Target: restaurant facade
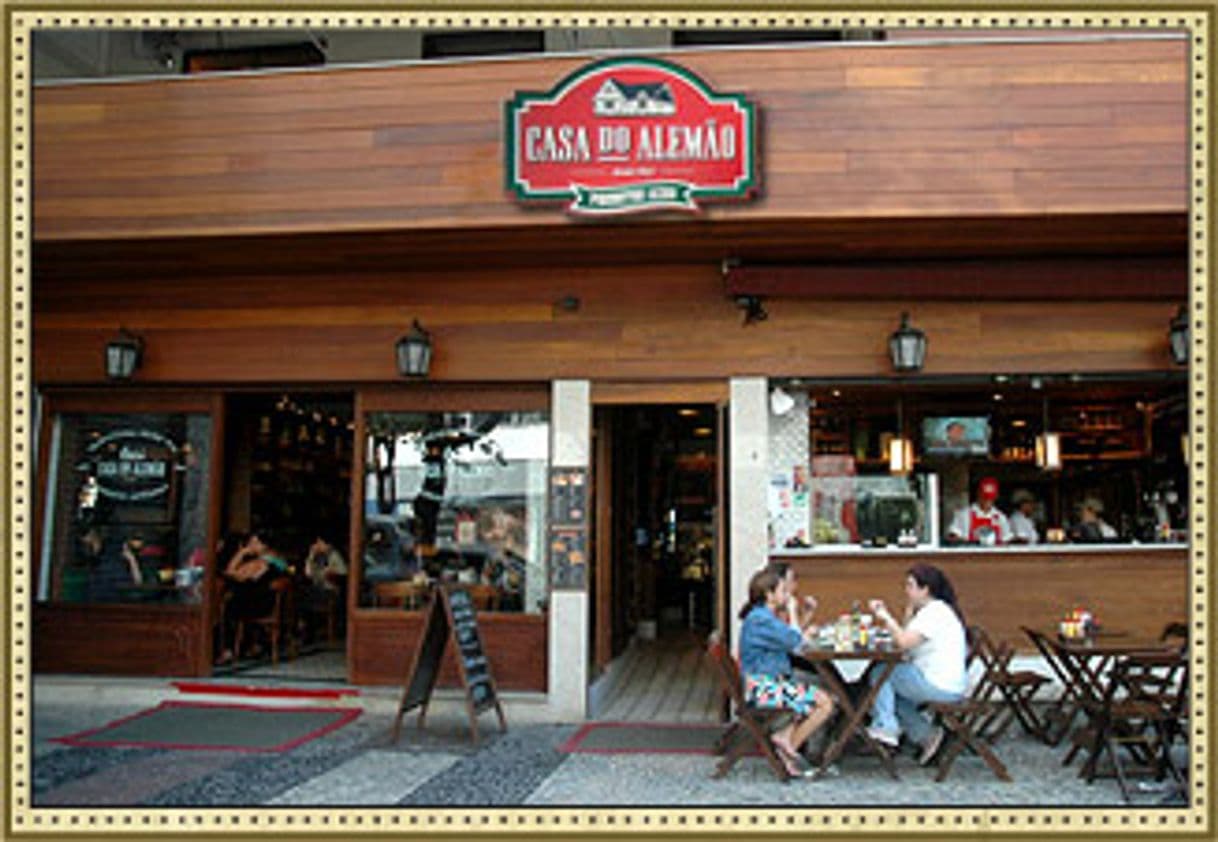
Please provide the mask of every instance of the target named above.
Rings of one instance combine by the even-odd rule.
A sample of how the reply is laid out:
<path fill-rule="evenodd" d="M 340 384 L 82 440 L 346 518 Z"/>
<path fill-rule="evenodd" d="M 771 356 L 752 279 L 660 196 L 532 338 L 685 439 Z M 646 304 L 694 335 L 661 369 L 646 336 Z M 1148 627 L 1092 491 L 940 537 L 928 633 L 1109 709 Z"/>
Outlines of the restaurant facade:
<path fill-rule="evenodd" d="M 1144 636 L 1187 614 L 1187 360 L 1188 40 L 1173 34 L 926 40 L 589 54 L 40 86 L 34 88 L 33 371 L 38 400 L 34 664 L 37 671 L 209 676 L 220 650 L 218 585 L 227 535 L 264 530 L 297 565 L 316 536 L 329 536 L 349 561 L 342 592 L 347 680 L 357 684 L 402 684 L 434 581 L 470 587 L 499 689 L 543 694 L 557 717 L 588 715 L 588 687 L 637 636 L 732 628 L 751 573 L 771 559 L 791 562 L 828 619 L 869 596 L 900 604 L 905 569 L 926 560 L 951 575 L 969 619 L 1018 644 L 1022 625 L 1047 626 L 1080 605 Z M 1006 514 L 1026 508 L 1033 539 L 952 527 L 984 483 Z"/>

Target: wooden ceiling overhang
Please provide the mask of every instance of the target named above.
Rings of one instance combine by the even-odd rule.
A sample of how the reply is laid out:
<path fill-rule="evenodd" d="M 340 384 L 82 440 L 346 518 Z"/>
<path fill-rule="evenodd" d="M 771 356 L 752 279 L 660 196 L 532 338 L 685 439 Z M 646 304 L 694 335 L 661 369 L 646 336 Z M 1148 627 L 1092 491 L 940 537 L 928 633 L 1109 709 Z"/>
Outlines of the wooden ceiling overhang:
<path fill-rule="evenodd" d="M 69 277 L 176 279 L 187 276 L 382 274 L 455 268 L 699 263 L 804 264 L 1106 255 L 1184 258 L 1187 241 L 1188 163 L 1188 40 L 1169 37 L 673 51 L 655 54 L 683 65 L 719 91 L 746 94 L 759 110 L 760 191 L 751 202 L 711 206 L 699 215 L 664 214 L 607 220 L 570 219 L 560 205 L 522 206 L 504 189 L 502 104 L 518 92 L 543 90 L 598 56 L 566 56 L 35 88 L 33 113 L 34 273 L 36 283 Z"/>

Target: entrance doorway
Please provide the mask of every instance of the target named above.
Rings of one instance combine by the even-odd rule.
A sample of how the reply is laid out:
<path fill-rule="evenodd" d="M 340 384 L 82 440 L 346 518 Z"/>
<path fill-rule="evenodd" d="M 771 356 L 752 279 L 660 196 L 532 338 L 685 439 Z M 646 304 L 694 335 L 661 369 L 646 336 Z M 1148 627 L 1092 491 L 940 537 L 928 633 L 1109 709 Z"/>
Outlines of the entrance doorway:
<path fill-rule="evenodd" d="M 590 707 L 594 719 L 713 720 L 717 714 L 714 678 L 703 654 L 705 635 L 722 622 L 719 596 L 726 582 L 722 534 L 722 410 L 714 404 L 598 406 L 594 414 L 595 478 L 595 571 L 592 589 L 593 673 Z"/>
<path fill-rule="evenodd" d="M 218 576 L 213 598 L 215 674 L 300 681 L 346 681 L 345 625 L 347 597 L 354 398 L 350 393 L 302 392 L 257 392 L 226 395 L 224 464 L 221 521 L 222 546 L 217 555 L 218 572 L 222 572 L 246 534 L 257 533 L 286 567 L 271 595 L 253 595 Z M 321 547 L 320 538 L 339 558 Z"/>

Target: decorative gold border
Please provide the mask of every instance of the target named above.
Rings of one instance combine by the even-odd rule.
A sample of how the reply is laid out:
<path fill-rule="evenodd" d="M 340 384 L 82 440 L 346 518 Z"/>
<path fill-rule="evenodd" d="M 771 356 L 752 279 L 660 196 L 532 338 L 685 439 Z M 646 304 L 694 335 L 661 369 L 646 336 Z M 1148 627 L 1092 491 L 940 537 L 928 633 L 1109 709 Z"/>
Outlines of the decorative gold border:
<path fill-rule="evenodd" d="M 1102 835 L 1137 832 L 1208 838 L 1214 831 L 1209 691 L 1214 676 L 1206 668 L 1213 641 L 1209 519 L 1218 514 L 1211 492 L 1210 454 L 1214 433 L 1210 418 L 1212 361 L 1209 344 L 1213 289 L 1209 281 L 1211 51 L 1214 41 L 1214 7 L 1197 1 L 1150 7 L 1124 0 L 1103 8 L 1011 8 L 924 7 L 860 10 L 848 3 L 826 7 L 738 0 L 719 8 L 701 8 L 680 3 L 611 0 L 580 4 L 581 12 L 563 12 L 571 4 L 536 0 L 528 11 L 470 3 L 460 6 L 417 0 L 406 10 L 375 0 L 358 10 L 334 10 L 334 3 L 296 1 L 294 10 L 259 11 L 235 2 L 195 11 L 172 1 L 109 9 L 71 1 L 54 6 L 20 0 L 2 0 L 4 12 L 8 128 L 6 198 L 8 276 L 0 338 L 5 342 L 4 443 L 6 450 L 0 494 L 7 505 L 2 544 L 10 561 L 5 586 L 7 608 L 0 643 L 8 643 L 5 741 L 6 835 L 40 837 L 102 832 L 127 836 L 163 833 L 204 835 L 239 832 L 291 832 L 311 835 L 380 832 L 428 836 L 490 833 L 499 837 L 577 832 L 598 835 L 721 835 L 844 832 L 889 836 L 900 834 Z M 1189 33 L 1192 95 L 1190 141 L 1191 480 L 1192 546 L 1190 557 L 1193 692 L 1189 807 L 1175 808 L 837 809 L 543 809 L 395 810 L 389 809 L 263 810 L 35 809 L 30 804 L 30 610 L 28 586 L 33 503 L 30 293 L 30 42 L 33 29 L 69 27 L 257 28 L 289 25 L 339 27 L 673 26 L 678 27 L 884 27 L 957 29 L 1062 28 L 1180 30 Z"/>

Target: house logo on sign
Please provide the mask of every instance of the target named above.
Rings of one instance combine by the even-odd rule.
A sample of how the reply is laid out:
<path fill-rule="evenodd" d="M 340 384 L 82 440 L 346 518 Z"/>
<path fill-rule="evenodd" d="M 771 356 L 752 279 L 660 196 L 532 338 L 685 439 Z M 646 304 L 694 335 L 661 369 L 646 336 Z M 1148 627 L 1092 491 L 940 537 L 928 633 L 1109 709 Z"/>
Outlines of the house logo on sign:
<path fill-rule="evenodd" d="M 702 79 L 681 66 L 663 60 L 637 57 L 602 60 L 579 69 L 547 92 L 518 92 L 505 105 L 505 180 L 507 190 L 520 202 L 566 202 L 571 214 L 599 215 L 661 210 L 699 211 L 703 202 L 752 199 L 760 186 L 755 157 L 756 107 L 741 94 L 717 94 Z"/>
<path fill-rule="evenodd" d="M 607 117 L 630 116 L 671 115 L 676 113 L 676 107 L 670 87 L 665 83 L 630 85 L 616 79 L 610 78 L 602 86 L 595 96 L 593 110 L 595 115 Z"/>

